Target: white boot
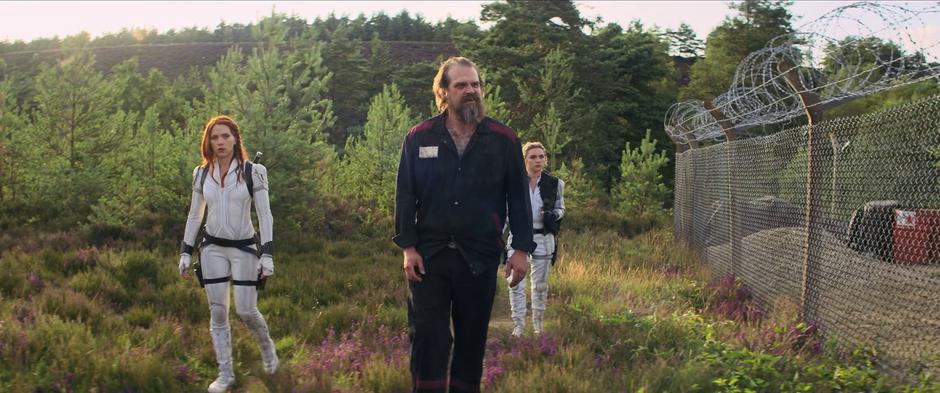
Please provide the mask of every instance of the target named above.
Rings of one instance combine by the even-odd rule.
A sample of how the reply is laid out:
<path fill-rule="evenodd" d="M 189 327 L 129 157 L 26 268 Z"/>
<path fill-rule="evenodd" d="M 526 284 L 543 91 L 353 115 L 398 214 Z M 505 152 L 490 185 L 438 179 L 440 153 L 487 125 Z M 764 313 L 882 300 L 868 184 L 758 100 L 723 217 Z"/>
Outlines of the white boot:
<path fill-rule="evenodd" d="M 276 353 L 275 344 L 270 336 L 267 324 L 263 317 L 260 313 L 255 313 L 250 316 L 243 319 L 248 327 L 252 332 L 259 344 L 264 370 L 266 374 L 274 374 L 279 365 L 279 359 Z"/>
<path fill-rule="evenodd" d="M 274 343 L 269 339 L 269 344 L 261 344 L 261 354 L 263 363 L 264 371 L 269 375 L 275 373 L 279 365 L 279 359 L 276 353 Z"/>
<path fill-rule="evenodd" d="M 225 393 L 234 385 L 235 379 L 233 370 L 231 341 L 230 326 L 222 328 L 211 328 L 210 330 L 219 368 L 219 374 L 217 379 L 210 384 L 207 390 L 210 393 Z"/>
<path fill-rule="evenodd" d="M 541 335 L 543 331 L 543 315 L 542 311 L 533 310 L 533 330 L 536 335 Z"/>
<path fill-rule="evenodd" d="M 522 337 L 524 333 L 525 327 L 525 320 L 523 319 L 513 319 L 514 327 L 512 332 L 512 336 L 515 337 Z"/>

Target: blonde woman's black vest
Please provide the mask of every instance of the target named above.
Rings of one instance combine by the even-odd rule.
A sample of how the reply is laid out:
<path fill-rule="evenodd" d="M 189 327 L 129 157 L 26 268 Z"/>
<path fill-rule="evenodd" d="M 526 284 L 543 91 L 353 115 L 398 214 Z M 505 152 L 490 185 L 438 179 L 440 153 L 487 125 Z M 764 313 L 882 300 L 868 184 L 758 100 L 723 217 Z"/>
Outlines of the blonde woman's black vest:
<path fill-rule="evenodd" d="M 542 210 L 543 218 L 543 224 L 545 231 L 554 235 L 558 234 L 560 227 L 560 222 L 554 214 L 554 208 L 556 204 L 558 196 L 558 191 L 559 179 L 543 171 L 538 184 L 543 204 Z"/>

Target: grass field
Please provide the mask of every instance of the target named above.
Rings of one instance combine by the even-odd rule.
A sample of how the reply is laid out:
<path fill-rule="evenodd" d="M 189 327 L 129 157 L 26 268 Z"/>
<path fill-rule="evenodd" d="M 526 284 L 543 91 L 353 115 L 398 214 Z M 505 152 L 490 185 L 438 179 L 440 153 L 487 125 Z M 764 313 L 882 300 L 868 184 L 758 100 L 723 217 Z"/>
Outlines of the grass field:
<path fill-rule="evenodd" d="M 835 344 L 818 341 L 814 327 L 797 322 L 794 308 L 783 299 L 770 316 L 757 309 L 748 289 L 729 277 L 714 277 L 690 250 L 672 241 L 671 228 L 661 227 L 628 239 L 606 228 L 563 233 L 563 255 L 552 271 L 545 335 L 511 338 L 506 288 L 498 290 L 485 365 L 484 391 L 500 392 L 940 392 L 936 377 L 926 373 L 901 379 L 878 372 L 865 347 L 848 353 L 835 350 Z M 142 246 L 153 242 L 128 242 L 91 246 L 80 233 L 54 233 L 4 240 L 0 262 L 0 392 L 202 392 L 216 373 L 208 329 L 208 309 L 197 283 L 178 279 L 172 243 L 151 250 Z M 399 252 L 390 241 L 364 239 L 295 240 L 289 251 L 278 256 L 276 274 L 259 298 L 259 307 L 267 318 L 282 361 L 282 367 L 273 377 L 262 374 L 259 351 L 248 331 L 232 313 L 237 392 L 401 392 L 409 389 L 406 293 Z"/>

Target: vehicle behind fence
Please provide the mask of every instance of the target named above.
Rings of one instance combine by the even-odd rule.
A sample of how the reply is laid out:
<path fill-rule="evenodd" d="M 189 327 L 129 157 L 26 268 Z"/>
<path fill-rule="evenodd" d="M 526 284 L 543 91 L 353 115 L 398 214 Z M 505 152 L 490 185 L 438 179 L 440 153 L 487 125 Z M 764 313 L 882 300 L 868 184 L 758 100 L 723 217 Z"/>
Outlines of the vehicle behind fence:
<path fill-rule="evenodd" d="M 814 122 L 770 135 L 727 141 L 676 153 L 675 235 L 691 244 L 720 274 L 733 274 L 750 287 L 761 306 L 769 310 L 785 298 L 800 302 L 803 319 L 818 324 L 822 334 L 847 350 L 862 346 L 872 348 L 882 367 L 901 373 L 940 372 L 940 95 L 876 113 Z"/>

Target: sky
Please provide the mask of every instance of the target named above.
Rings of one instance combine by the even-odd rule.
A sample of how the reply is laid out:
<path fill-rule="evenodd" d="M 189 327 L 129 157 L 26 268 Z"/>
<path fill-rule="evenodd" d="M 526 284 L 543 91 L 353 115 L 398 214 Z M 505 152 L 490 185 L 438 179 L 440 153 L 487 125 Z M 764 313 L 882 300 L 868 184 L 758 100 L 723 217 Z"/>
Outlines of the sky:
<path fill-rule="evenodd" d="M 66 36 L 85 31 L 94 36 L 118 32 L 123 28 L 155 29 L 163 33 L 171 28 L 206 27 L 211 30 L 221 21 L 228 23 L 250 23 L 270 14 L 273 9 L 281 13 L 292 14 L 310 20 L 330 14 L 355 16 L 362 12 L 367 16 L 382 11 L 392 16 L 404 9 L 413 14 L 420 14 L 428 21 L 436 21 L 451 17 L 460 20 L 479 20 L 481 5 L 490 1 L 303 1 L 289 2 L 249 1 L 160 1 L 138 2 L 104 1 L 35 2 L 17 1 L 0 1 L 0 41 L 30 40 L 41 37 Z M 583 17 L 592 20 L 599 16 L 606 22 L 614 22 L 626 27 L 633 19 L 638 19 L 646 26 L 675 29 L 684 22 L 690 25 L 702 39 L 727 16 L 735 13 L 728 8 L 728 1 L 575 1 Z M 795 18 L 794 26 L 800 26 L 837 7 L 852 3 L 845 1 L 796 0 L 791 8 Z M 939 14 L 931 14 L 927 22 L 914 33 L 924 42 L 940 43 Z M 911 3 L 892 2 L 892 4 L 913 4 L 921 6 L 927 3 Z"/>

